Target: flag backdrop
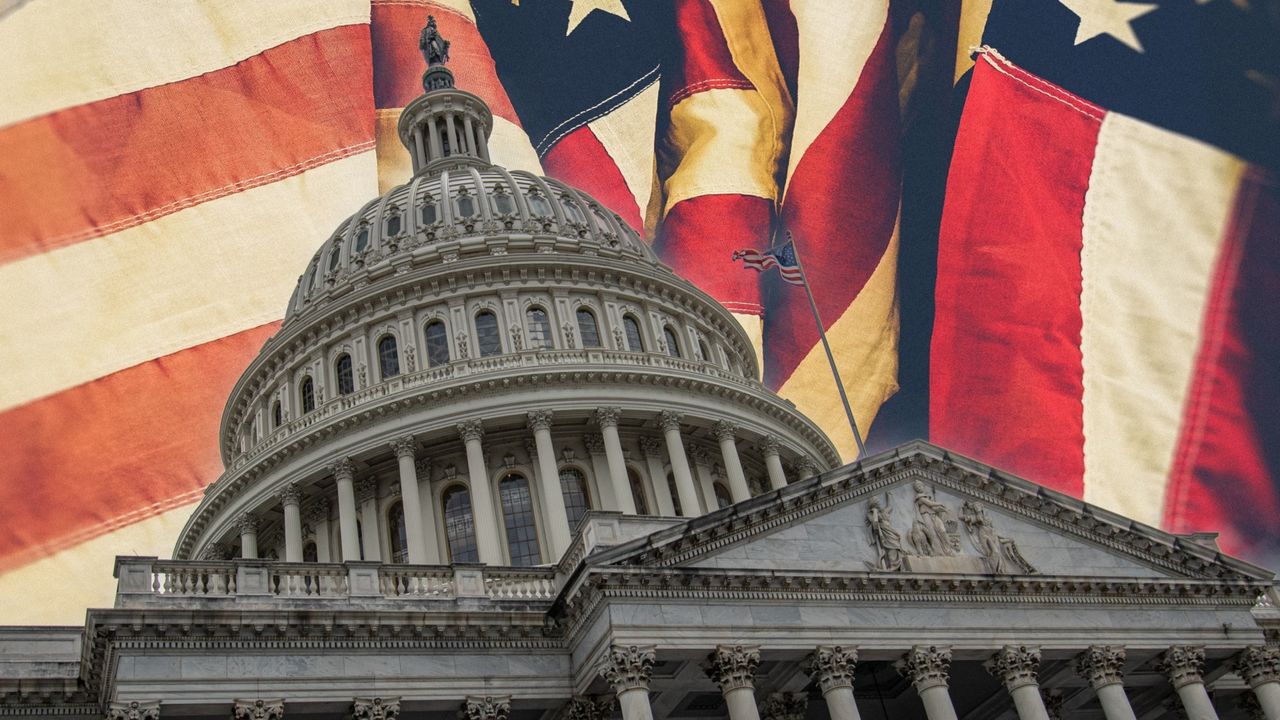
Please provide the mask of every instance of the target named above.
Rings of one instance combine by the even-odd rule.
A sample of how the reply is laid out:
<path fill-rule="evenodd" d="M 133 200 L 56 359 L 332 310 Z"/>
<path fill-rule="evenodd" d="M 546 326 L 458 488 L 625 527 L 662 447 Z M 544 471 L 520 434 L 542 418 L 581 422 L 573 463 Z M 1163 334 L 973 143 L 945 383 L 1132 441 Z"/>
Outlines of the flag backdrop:
<path fill-rule="evenodd" d="M 1102 31 L 1071 45 L 1098 24 L 1070 10 L 1079 0 L 1037 0 L 1071 47 L 1105 52 L 1093 66 L 1046 55 L 1038 17 L 1009 15 L 1000 2 L 879 0 L 339 0 L 320 2 L 2 0 L 0 16 L 0 428 L 0 623 L 80 623 L 85 605 L 110 604 L 114 554 L 166 554 L 203 488 L 221 472 L 215 433 L 227 392 L 278 322 L 299 271 L 332 228 L 371 197 L 408 178 L 410 163 L 394 132 L 401 108 L 421 91 L 417 34 L 431 12 L 448 40 L 458 85 L 486 99 L 496 118 L 490 151 L 496 163 L 557 177 L 597 197 L 647 236 L 666 262 L 726 304 L 757 343 L 765 382 L 815 418 L 851 458 L 853 446 L 802 290 L 732 264 L 733 249 L 767 246 L 777 229 L 793 233 L 861 427 L 889 439 L 921 435 L 1150 523 L 1178 530 L 1224 529 L 1227 549 L 1275 558 L 1280 328 L 1267 310 L 1276 304 L 1280 207 L 1266 144 L 1237 141 L 1272 129 L 1265 112 L 1230 121 L 1209 109 L 1266 86 L 1273 68 L 1249 58 L 1250 79 L 1177 104 L 1088 83 L 1161 46 L 1148 35 L 1195 30 L 1184 9 L 1125 2 Z M 1194 91 L 1224 69 L 1205 46 L 1205 65 L 1181 80 Z M 935 121 L 950 102 L 964 105 L 962 122 L 909 122 L 926 107 Z M 949 50 L 981 39 L 994 47 L 976 63 Z M 942 219 L 903 187 L 946 198 Z M 1219 1 L 1205 10 L 1230 21 L 1247 10 Z M 1150 83 L 1166 58 L 1140 66 Z M 34 603 L 31 588 L 58 586 Z M 1050 77 L 1064 62 L 1076 75 Z"/>

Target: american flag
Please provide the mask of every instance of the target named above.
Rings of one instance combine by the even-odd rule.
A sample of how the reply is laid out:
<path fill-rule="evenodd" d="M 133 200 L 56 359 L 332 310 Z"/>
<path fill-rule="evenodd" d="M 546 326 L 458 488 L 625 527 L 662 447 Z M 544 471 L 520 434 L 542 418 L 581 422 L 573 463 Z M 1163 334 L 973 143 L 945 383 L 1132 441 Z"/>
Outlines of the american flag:
<path fill-rule="evenodd" d="M 1256 163 L 1270 162 L 1234 140 L 1271 137 L 1265 118 L 1227 101 L 1274 78 L 1268 58 L 1249 58 L 1239 84 L 1207 81 L 1224 61 L 1209 51 L 1242 44 L 1186 42 L 1190 11 L 1231 19 L 1247 12 L 1227 2 L 1164 4 L 1132 21 L 1142 54 L 1107 34 L 1071 45 L 1082 23 L 1069 0 L 1027 0 L 1027 17 L 1008 15 L 1018 2 L 965 1 L 958 22 L 951 3 L 874 0 L 348 0 L 239 3 L 0 0 L 0 269 L 0 594 L 28 598 L 32 586 L 62 589 L 5 612 L 7 623 L 79 623 L 86 605 L 110 605 L 114 554 L 166 555 L 202 491 L 222 471 L 216 444 L 219 417 L 232 384 L 277 326 L 298 274 L 323 238 L 365 201 L 409 177 L 410 162 L 394 130 L 402 108 L 421 91 L 417 36 L 429 12 L 439 20 L 460 86 L 484 98 L 495 113 L 491 157 L 503 166 L 551 175 L 590 192 L 649 237 L 664 260 L 730 308 L 757 342 L 766 383 L 823 426 L 850 457 L 855 450 L 806 301 L 777 275 L 732 272 L 731 253 L 746 237 L 765 242 L 778 224 L 793 230 L 860 428 L 932 428 L 933 439 L 1171 529 L 1224 527 L 1236 549 L 1275 547 L 1275 484 L 1280 431 L 1259 409 L 1277 407 L 1278 339 L 1263 310 L 1277 298 L 1274 247 L 1255 239 L 1277 225 L 1274 179 L 1255 168 L 1202 182 L 1224 201 L 1210 253 L 1180 232 L 1102 244 L 1079 232 L 1066 250 L 1030 232 L 1001 245 L 979 242 L 1084 193 L 1064 163 L 1085 147 L 1062 133 L 1054 109 L 1089 122 L 1121 112 Z M 946 172 L 950 139 L 916 144 L 906 120 L 948 103 L 954 62 L 937 48 L 978 44 L 990 8 L 988 51 L 978 61 L 952 166 L 943 233 L 922 231 L 920 197 L 903 194 L 903 148 Z M 1141 107 L 1169 108 L 1164 96 L 1099 94 L 1052 68 L 1118 84 L 1137 58 L 1185 75 L 1180 90 L 1213 92 L 1181 121 L 1143 116 Z M 1168 269 L 1198 267 L 1199 285 L 1159 274 L 1120 300 L 1163 287 L 1195 290 L 1138 307 L 1114 302 L 1106 267 Z M 1151 350 L 1108 357 L 1096 352 L 1127 326 L 1094 322 L 1112 305 L 1131 318 L 1170 305 L 1183 311 L 1160 316 Z M 1021 199 L 1008 184 L 1006 147 L 1032 147 L 1041 170 Z M 1100 49 L 1110 64 L 1084 64 L 1084 56 L 1040 62 L 1049 48 Z M 1135 359 L 1172 358 L 1180 376 L 1149 375 Z M 1138 493 L 1107 495 L 1103 475 L 1132 482 Z M 899 346 L 912 370 L 898 399 Z M 1115 211 L 1085 202 L 1080 212 L 1104 221 Z M 1152 437 L 1176 437 L 1150 465 Z M 1197 132 L 1219 126 L 1242 129 L 1230 138 Z M 1154 257 L 1114 252 L 1159 245 Z M 1038 305 L 1041 315 L 994 314 Z M 1183 62 L 1169 48 L 1204 50 Z M 1244 19 L 1264 41 L 1270 26 Z M 1046 93 L 1070 100 L 1033 106 Z M 1165 498 L 1154 513 L 1143 492 Z"/>
<path fill-rule="evenodd" d="M 804 285 L 804 277 L 797 260 L 793 241 L 789 241 L 782 245 L 760 252 L 753 249 L 744 249 L 736 251 L 732 254 L 732 259 L 736 261 L 743 261 L 743 267 L 761 272 L 776 267 L 784 281 L 796 285 Z"/>

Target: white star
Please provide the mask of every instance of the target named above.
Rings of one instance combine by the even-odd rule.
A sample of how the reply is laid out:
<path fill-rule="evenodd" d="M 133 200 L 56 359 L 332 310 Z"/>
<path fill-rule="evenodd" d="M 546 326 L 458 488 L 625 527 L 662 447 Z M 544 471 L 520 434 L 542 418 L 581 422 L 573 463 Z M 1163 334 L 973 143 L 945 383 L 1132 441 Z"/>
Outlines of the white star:
<path fill-rule="evenodd" d="M 1101 34 L 1107 34 L 1136 51 L 1143 52 L 1143 48 L 1131 25 L 1133 20 L 1156 9 L 1158 5 L 1141 3 L 1119 2 L 1115 0 L 1058 0 L 1066 7 L 1080 18 L 1074 44 L 1078 45 Z"/>
<path fill-rule="evenodd" d="M 629 16 L 621 0 L 571 0 L 572 6 L 565 35 L 571 34 L 584 19 L 592 12 L 598 10 L 612 14 L 630 22 Z"/>

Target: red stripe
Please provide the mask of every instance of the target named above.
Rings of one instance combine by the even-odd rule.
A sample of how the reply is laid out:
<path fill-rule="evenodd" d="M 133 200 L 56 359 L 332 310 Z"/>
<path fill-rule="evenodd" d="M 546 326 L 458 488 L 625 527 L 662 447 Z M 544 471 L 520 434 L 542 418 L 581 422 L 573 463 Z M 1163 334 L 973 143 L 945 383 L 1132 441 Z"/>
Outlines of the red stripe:
<path fill-rule="evenodd" d="M 841 317 L 879 264 L 894 230 L 900 195 L 898 99 L 891 35 L 887 23 L 852 93 L 798 162 L 788 185 L 782 210 L 783 225 L 794 234 L 796 247 L 824 321 L 828 327 Z M 819 339 L 806 298 L 779 278 L 767 276 L 764 326 L 765 382 L 771 388 L 780 388 Z"/>
<path fill-rule="evenodd" d="M 769 237 L 772 215 L 772 201 L 759 197 L 733 194 L 699 196 L 677 203 L 668 213 L 659 228 L 654 247 L 660 258 L 677 272 L 735 312 L 759 314 L 760 308 L 760 275 L 743 271 L 732 259 L 733 252 L 747 243 L 755 243 Z"/>
<path fill-rule="evenodd" d="M 418 49 L 418 39 L 428 13 L 436 17 L 440 33 L 450 41 L 450 65 L 457 74 L 457 86 L 482 98 L 494 114 L 518 125 L 519 121 L 509 98 L 498 77 L 495 65 L 487 45 L 470 19 L 447 7 L 424 0 L 374 0 L 371 7 L 371 29 L 374 81 L 374 101 L 377 108 L 401 108 L 423 93 L 421 78 L 426 66 Z"/>
<path fill-rule="evenodd" d="M 1009 77 L 979 59 L 964 109 L 949 176 L 940 236 L 935 320 L 931 356 L 931 440 L 1058 490 L 1081 496 L 1084 470 L 1080 293 L 1083 208 L 1100 121 L 1050 95 L 1063 92 L 1046 83 L 1034 88 Z"/>
<path fill-rule="evenodd" d="M 676 45 L 682 54 L 680 62 L 664 65 L 664 86 L 669 89 L 668 103 L 671 107 L 690 94 L 716 88 L 739 88 L 750 89 L 754 87 L 734 63 L 714 8 L 708 0 L 676 0 L 675 7 L 676 30 L 679 40 Z"/>
<path fill-rule="evenodd" d="M 374 133 L 367 26 L 351 25 L 322 31 L 290 41 L 230 67 L 193 78 L 63 110 L 0 130 L 0 262 L 11 261 L 140 224 L 189 206 L 302 172 L 306 169 L 371 147 Z"/>
<path fill-rule="evenodd" d="M 1206 314 L 1197 365 L 1190 390 L 1166 501 L 1165 524 L 1173 532 L 1220 531 L 1223 550 L 1259 561 L 1273 563 L 1280 559 L 1280 540 L 1275 529 L 1280 513 L 1280 418 L 1280 322 L 1276 321 L 1274 309 L 1280 294 L 1280 246 L 1274 241 L 1280 232 L 1280 185 L 1259 173 L 1246 175 L 1238 193 L 1234 218 L 1227 231 Z"/>
<path fill-rule="evenodd" d="M 9 569 L 192 499 L 223 470 L 218 450 L 218 425 L 225 400 L 239 375 L 279 324 L 271 323 L 138 365 L 21 407 L 0 414 L 0 504 L 6 520 L 0 526 L 0 571 Z"/>
<path fill-rule="evenodd" d="M 616 213 L 637 232 L 643 233 L 643 220 L 634 196 L 613 159 L 589 126 L 582 126 L 562 138 L 542 157 L 542 165 L 548 175 L 588 194 Z"/>

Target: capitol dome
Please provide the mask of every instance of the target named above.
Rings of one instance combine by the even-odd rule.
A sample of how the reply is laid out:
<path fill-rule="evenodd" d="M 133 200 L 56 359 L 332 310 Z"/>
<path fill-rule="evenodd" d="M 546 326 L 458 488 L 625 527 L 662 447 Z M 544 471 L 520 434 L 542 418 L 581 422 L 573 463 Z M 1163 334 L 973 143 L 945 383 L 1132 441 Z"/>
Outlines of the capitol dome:
<path fill-rule="evenodd" d="M 413 178 L 372 200 L 338 226 L 303 270 L 279 332 L 269 340 L 234 387 L 222 417 L 220 450 L 227 470 L 209 489 L 179 538 L 175 558 L 267 557 L 298 563 L 367 560 L 414 565 L 477 561 L 500 566 L 554 563 L 568 548 L 574 529 L 588 511 L 675 517 L 698 516 L 840 464 L 837 450 L 819 427 L 761 384 L 754 350 L 744 330 L 723 306 L 661 263 L 636 232 L 594 198 L 557 180 L 495 166 L 487 153 L 493 117 L 482 99 L 455 87 L 450 70 L 437 57 L 423 76 L 424 93 L 404 108 L 398 132 L 413 161 Z"/>

